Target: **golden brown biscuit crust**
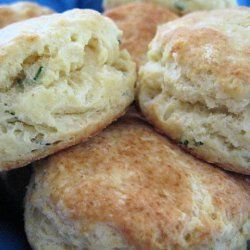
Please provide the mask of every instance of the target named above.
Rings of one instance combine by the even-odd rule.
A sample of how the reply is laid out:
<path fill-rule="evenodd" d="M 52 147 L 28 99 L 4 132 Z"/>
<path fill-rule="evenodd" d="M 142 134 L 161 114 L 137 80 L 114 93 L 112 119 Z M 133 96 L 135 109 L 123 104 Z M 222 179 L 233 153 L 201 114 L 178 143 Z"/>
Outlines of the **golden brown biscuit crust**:
<path fill-rule="evenodd" d="M 153 38 L 155 34 L 157 26 L 164 23 L 168 22 L 179 17 L 166 8 L 162 7 L 149 3 L 143 3 L 135 2 L 116 7 L 107 11 L 103 14 L 114 20 L 120 29 L 124 32 L 123 37 L 122 43 L 122 47 L 128 50 L 132 56 L 133 60 L 137 63 L 138 66 L 144 63 L 146 59 L 146 53 L 150 42 Z"/>
<path fill-rule="evenodd" d="M 244 29 L 239 29 L 242 27 L 248 27 L 247 21 L 250 16 L 250 8 L 241 8 L 237 8 L 225 10 L 219 10 L 199 12 L 193 13 L 183 17 L 173 24 L 168 24 L 161 26 L 154 40 L 159 46 L 163 52 L 166 45 L 171 49 L 171 54 L 178 57 L 178 64 L 184 67 L 193 69 L 189 76 L 190 80 L 197 74 L 201 72 L 209 74 L 214 74 L 221 80 L 216 83 L 221 85 L 227 95 L 233 98 L 239 98 L 249 94 L 249 88 L 246 94 L 244 86 L 249 84 L 250 74 L 250 49 L 249 42 L 250 38 L 247 36 L 239 43 L 240 39 L 246 35 Z M 229 81 L 237 77 L 238 82 Z M 216 23 L 217 16 L 219 16 L 218 21 L 218 26 Z"/>
<path fill-rule="evenodd" d="M 209 10 L 218 9 L 231 8 L 237 6 L 237 1 L 235 0 L 211 0 L 207 1 L 201 0 L 136 0 L 136 2 L 150 2 L 169 9 L 174 12 L 180 15 L 182 15 L 200 10 Z M 103 5 L 104 9 L 108 9 L 133 2 L 135 2 L 135 0 L 104 0 Z"/>
<path fill-rule="evenodd" d="M 0 5 L 0 28 L 1 28 L 12 23 L 20 21 L 39 16 L 45 15 L 52 14 L 54 11 L 48 8 L 34 3 L 28 2 L 19 2 L 9 5 Z"/>
<path fill-rule="evenodd" d="M 129 249 L 236 249 L 245 244 L 250 232 L 242 228 L 249 221 L 250 209 L 250 183 L 248 179 L 240 176 L 229 174 L 200 161 L 185 153 L 165 138 L 155 132 L 147 125 L 138 119 L 133 118 L 127 120 L 122 118 L 119 122 L 111 126 L 106 130 L 86 143 L 71 148 L 40 162 L 37 167 L 33 182 L 30 186 L 29 194 L 26 201 L 26 206 L 32 210 L 37 209 L 46 214 L 46 207 L 56 211 L 56 215 L 72 226 L 76 222 L 81 235 L 88 234 L 92 227 L 99 222 L 109 224 L 125 238 Z M 37 244 L 32 240 L 33 245 Z M 31 215 L 26 213 L 26 217 Z M 52 221 L 57 221 L 54 217 Z"/>

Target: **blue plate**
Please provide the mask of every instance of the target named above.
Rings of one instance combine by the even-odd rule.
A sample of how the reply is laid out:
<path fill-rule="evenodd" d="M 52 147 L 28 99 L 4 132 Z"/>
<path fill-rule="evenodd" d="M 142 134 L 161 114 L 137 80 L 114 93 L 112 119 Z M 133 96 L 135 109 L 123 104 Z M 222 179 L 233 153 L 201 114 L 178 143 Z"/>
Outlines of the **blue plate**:
<path fill-rule="evenodd" d="M 30 250 L 23 228 L 23 218 L 22 197 L 18 196 L 14 193 L 11 197 L 6 191 L 6 188 L 2 182 L 0 182 L 0 250 Z M 102 12 L 102 0 L 63 0 L 45 1 L 47 0 L 39 0 L 37 1 L 33 1 L 52 8 L 58 12 L 64 11 L 68 9 L 77 8 L 91 8 Z M 27 178 L 28 167 L 18 170 L 12 171 L 15 180 L 17 180 L 19 175 L 24 173 Z M 238 0 L 240 5 L 250 6 L 250 0 Z M 0 3 L 8 3 L 15 2 L 10 0 L 4 1 L 0 1 Z M 16 190 L 24 194 L 24 190 L 19 191 L 24 187 L 22 186 Z M 250 244 L 247 248 L 250 250 Z"/>
<path fill-rule="evenodd" d="M 58 12 L 62 12 L 69 9 L 76 8 L 89 8 L 94 9 L 100 11 L 102 11 L 102 0 L 53 0 L 29 0 L 31 2 L 35 2 L 45 6 L 51 7 L 53 9 Z M 8 4 L 13 2 L 17 2 L 17 0 L 16 1 L 12 0 L 0 0 L 0 3 L 3 3 Z"/>

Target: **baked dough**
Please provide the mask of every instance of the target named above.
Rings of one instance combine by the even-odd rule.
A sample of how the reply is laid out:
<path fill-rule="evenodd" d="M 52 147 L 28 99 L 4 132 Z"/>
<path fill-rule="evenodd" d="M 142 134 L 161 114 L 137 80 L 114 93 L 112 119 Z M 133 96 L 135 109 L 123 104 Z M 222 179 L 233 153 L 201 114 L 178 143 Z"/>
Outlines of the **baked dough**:
<path fill-rule="evenodd" d="M 8 5 L 0 5 L 0 28 L 4 28 L 3 27 L 15 22 L 21 21 L 27 19 L 44 15 L 52 14 L 53 12 L 54 11 L 46 7 L 38 5 L 39 4 L 28 2 L 18 2 Z"/>
<path fill-rule="evenodd" d="M 160 131 L 170 137 L 199 158 L 215 164 L 229 170 L 250 175 L 250 46 L 250 8 L 236 8 L 236 9 L 220 10 L 193 13 L 160 27 L 148 51 L 148 62 L 140 70 L 138 93 L 138 101 L 142 111 L 150 122 Z"/>
<path fill-rule="evenodd" d="M 144 3 L 134 2 L 111 9 L 106 11 L 104 14 L 114 20 L 117 25 L 123 32 L 123 38 L 121 42 L 122 48 L 127 49 L 138 66 L 143 65 L 146 61 L 146 55 L 148 48 L 149 44 L 155 35 L 157 26 L 177 18 L 177 15 L 176 15 L 167 9 L 163 7 L 148 3 Z"/>
<path fill-rule="evenodd" d="M 104 0 L 104 8 L 107 9 L 114 8 L 114 7 L 133 2 L 147 2 L 157 4 L 168 8 L 172 11 L 181 15 L 185 14 L 199 10 L 205 10 L 220 9 L 233 7 L 237 5 L 237 4 L 236 0 Z"/>
<path fill-rule="evenodd" d="M 123 114 L 134 98 L 135 66 L 127 52 L 119 49 L 119 40 L 121 33 L 113 21 L 92 10 L 73 10 L 60 14 L 56 14 L 32 19 L 10 25 L 0 31 L 0 59 L 1 63 L 0 72 L 0 171 L 18 167 L 53 153 L 66 147 L 76 144 L 101 130 L 118 117 Z"/>
<path fill-rule="evenodd" d="M 109 250 L 113 249 L 154 250 L 166 249 L 199 250 L 225 250 L 246 249 L 246 240 L 250 238 L 250 184 L 249 179 L 224 172 L 201 161 L 184 152 L 165 138 L 157 133 L 147 124 L 133 116 L 133 118 L 123 118 L 95 137 L 86 142 L 54 155 L 35 164 L 34 168 L 35 172 L 29 185 L 25 203 L 25 225 L 28 239 L 33 249 L 68 249 Z"/>

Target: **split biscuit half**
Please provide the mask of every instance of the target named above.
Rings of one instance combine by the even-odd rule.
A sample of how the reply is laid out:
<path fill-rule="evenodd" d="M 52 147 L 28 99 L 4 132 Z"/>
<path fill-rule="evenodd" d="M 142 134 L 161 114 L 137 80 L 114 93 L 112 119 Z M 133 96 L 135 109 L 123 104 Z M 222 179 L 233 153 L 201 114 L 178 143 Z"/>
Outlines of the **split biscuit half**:
<path fill-rule="evenodd" d="M 75 9 L 64 13 L 35 18 L 10 25 L 0 31 L 0 158 L 0 171 L 23 166 L 33 161 L 80 142 L 95 134 L 123 114 L 134 98 L 135 66 L 127 51 L 119 49 L 119 41 L 121 33 L 113 21 L 92 10 L 79 10 Z"/>

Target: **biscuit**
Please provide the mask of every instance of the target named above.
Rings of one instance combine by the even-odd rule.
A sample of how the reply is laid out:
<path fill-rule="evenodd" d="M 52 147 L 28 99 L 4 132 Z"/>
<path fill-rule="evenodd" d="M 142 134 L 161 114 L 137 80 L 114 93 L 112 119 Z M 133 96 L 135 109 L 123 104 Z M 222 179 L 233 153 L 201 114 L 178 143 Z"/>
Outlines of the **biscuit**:
<path fill-rule="evenodd" d="M 112 125 L 100 134 L 85 143 L 76 146 L 36 163 L 35 172 L 29 185 L 25 203 L 25 226 L 28 239 L 33 249 L 87 249 L 91 250 L 108 249 L 135 249 L 139 250 L 182 249 L 204 249 L 233 250 L 246 248 L 246 240 L 250 238 L 250 181 L 246 177 L 229 174 L 211 166 L 187 154 L 156 132 L 144 122 L 135 118 L 122 118 L 117 123 Z"/>
<path fill-rule="evenodd" d="M 118 117 L 123 114 L 134 98 L 135 66 L 127 52 L 119 49 L 119 38 L 121 33 L 113 21 L 92 10 L 73 10 L 64 13 L 35 18 L 10 25 L 0 31 L 0 118 L 0 171 L 25 165 L 30 162 L 46 156 L 71 145 L 76 144 L 101 130 Z"/>
<path fill-rule="evenodd" d="M 107 11 L 103 14 L 114 20 L 117 25 L 123 32 L 122 47 L 126 49 L 131 53 L 132 59 L 136 62 L 138 66 L 143 64 L 146 60 L 146 54 L 148 49 L 148 45 L 153 38 L 156 32 L 157 25 L 176 19 L 177 17 L 176 15 L 167 9 L 153 4 L 147 3 L 141 3 L 136 2 L 120 6 Z"/>
<path fill-rule="evenodd" d="M 249 24 L 250 18 L 250 8 L 240 8 L 238 9 L 219 10 L 208 12 L 197 12 L 160 27 L 152 43 L 148 53 L 148 62 L 141 68 L 138 82 L 138 100 L 141 110 L 147 118 L 157 129 L 178 142 L 189 151 L 200 158 L 229 170 L 250 175 L 250 83 L 250 46 Z"/>
<path fill-rule="evenodd" d="M 236 0 L 211 0 L 207 1 L 201 0 L 104 0 L 104 8 L 107 9 L 113 8 L 121 5 L 133 2 L 147 2 L 152 3 L 169 8 L 172 11 L 178 14 L 182 15 L 199 10 L 204 10 L 221 9 L 233 7 L 237 5 L 237 4 Z"/>
<path fill-rule="evenodd" d="M 18 2 L 10 5 L 0 5 L 0 28 L 4 28 L 3 27 L 15 22 L 21 21 L 27 19 L 44 15 L 52 14 L 53 12 L 54 11 L 48 8 L 34 3 L 28 2 Z"/>

